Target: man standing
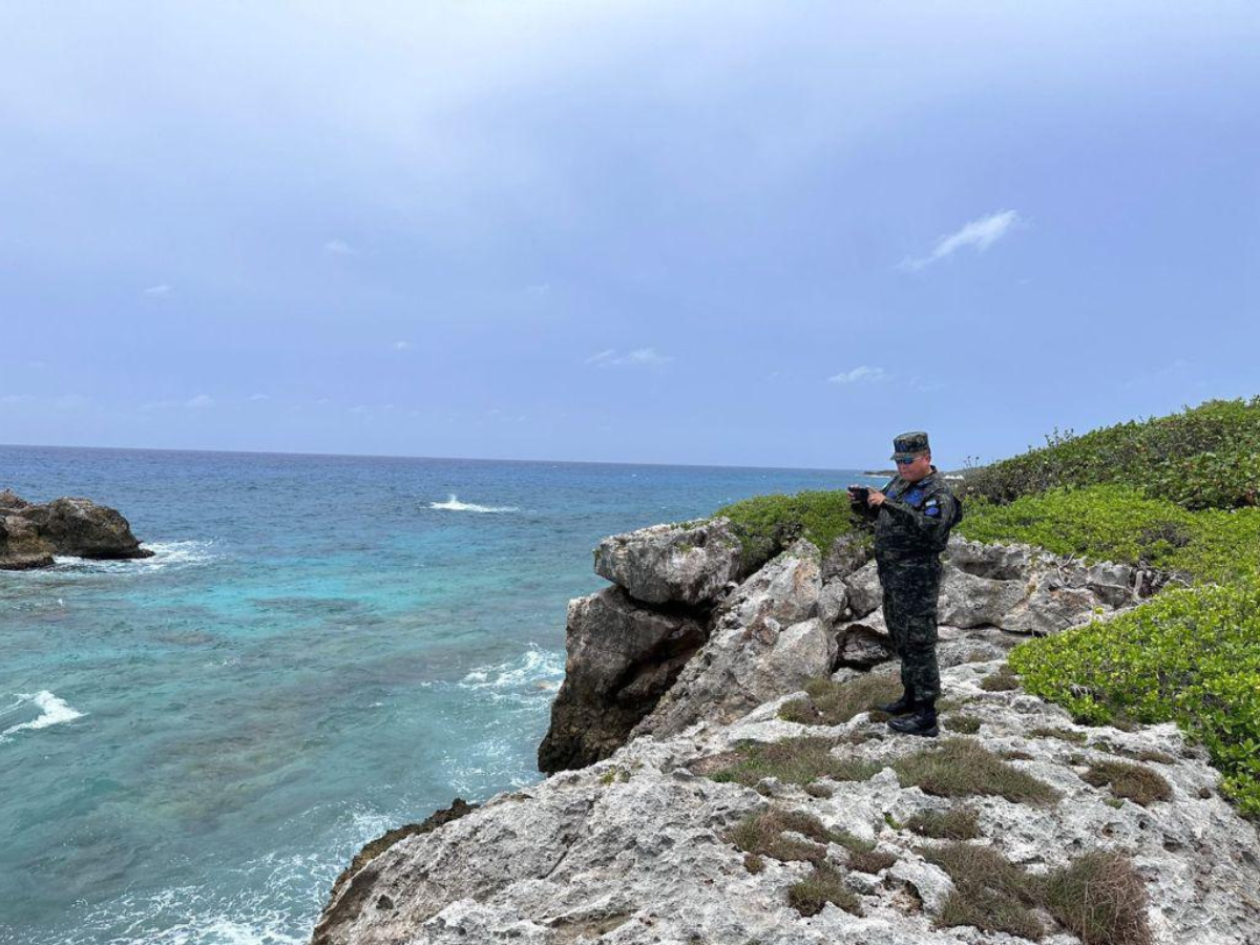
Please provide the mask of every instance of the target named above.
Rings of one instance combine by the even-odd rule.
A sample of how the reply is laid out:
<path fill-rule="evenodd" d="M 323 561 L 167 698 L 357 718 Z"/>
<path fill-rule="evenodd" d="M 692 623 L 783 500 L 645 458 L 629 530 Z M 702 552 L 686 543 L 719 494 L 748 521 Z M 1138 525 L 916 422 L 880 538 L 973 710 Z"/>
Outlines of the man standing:
<path fill-rule="evenodd" d="M 890 719 L 889 726 L 898 732 L 935 738 L 939 734 L 935 705 L 941 687 L 936 655 L 937 631 L 937 601 L 941 570 L 940 553 L 945 549 L 951 528 L 962 518 L 962 506 L 932 463 L 927 433 L 918 430 L 895 437 L 893 458 L 897 465 L 897 475 L 881 490 L 868 490 L 864 512 L 875 517 L 875 556 L 883 594 L 884 616 L 896 654 L 901 662 L 901 676 L 904 692 L 896 702 L 878 708 L 900 718 Z M 854 503 L 861 503 L 861 492 L 852 486 Z"/>

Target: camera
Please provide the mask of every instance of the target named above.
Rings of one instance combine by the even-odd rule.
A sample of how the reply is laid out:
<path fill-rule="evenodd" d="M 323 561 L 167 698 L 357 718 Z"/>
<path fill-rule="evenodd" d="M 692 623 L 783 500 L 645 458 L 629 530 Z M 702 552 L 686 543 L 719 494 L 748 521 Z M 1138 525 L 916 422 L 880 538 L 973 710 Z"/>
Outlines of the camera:
<path fill-rule="evenodd" d="M 866 505 L 870 494 L 870 488 L 865 486 L 851 485 L 848 488 L 851 500 L 856 504 Z"/>

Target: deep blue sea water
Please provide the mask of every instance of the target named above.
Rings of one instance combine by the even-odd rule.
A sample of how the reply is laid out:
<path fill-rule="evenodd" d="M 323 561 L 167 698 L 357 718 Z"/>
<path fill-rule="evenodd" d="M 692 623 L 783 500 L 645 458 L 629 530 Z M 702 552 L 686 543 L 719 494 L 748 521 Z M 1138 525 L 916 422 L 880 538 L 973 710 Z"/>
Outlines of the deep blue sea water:
<path fill-rule="evenodd" d="M 538 780 L 534 757 L 563 671 L 566 602 L 605 585 L 591 570 L 593 545 L 607 534 L 708 513 L 723 503 L 761 493 L 837 487 L 865 478 L 853 472 L 16 447 L 0 447 L 0 483 L 32 502 L 79 494 L 119 509 L 155 557 L 135 562 L 62 561 L 46 572 L 0 572 L 0 942 L 27 945 L 213 945 L 306 942 L 333 879 L 363 843 L 395 825 L 423 818 L 458 795 L 474 801 Z"/>

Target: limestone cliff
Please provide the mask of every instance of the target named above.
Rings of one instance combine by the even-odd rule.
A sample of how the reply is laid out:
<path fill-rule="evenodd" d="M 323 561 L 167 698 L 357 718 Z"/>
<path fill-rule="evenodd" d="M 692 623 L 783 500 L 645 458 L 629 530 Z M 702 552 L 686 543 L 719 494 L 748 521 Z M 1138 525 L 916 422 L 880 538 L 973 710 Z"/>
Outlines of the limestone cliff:
<path fill-rule="evenodd" d="M 1064 711 L 1024 692 L 1004 669 L 1003 654 L 1027 634 L 1048 633 L 1129 608 L 1169 579 L 1123 566 L 1058 559 L 1027 547 L 951 542 L 941 596 L 944 739 L 895 737 L 869 708 L 875 694 L 892 690 L 892 668 L 873 567 L 858 544 L 841 541 L 826 556 L 800 541 L 748 575 L 718 521 L 701 537 L 686 527 L 661 527 L 608 540 L 596 554 L 597 570 L 616 584 L 570 605 L 568 673 L 539 759 L 557 773 L 529 789 L 503 795 L 431 831 L 410 834 L 358 866 L 335 893 L 316 934 L 321 945 L 412 942 L 616 943 L 869 943 L 1089 942 L 1239 945 L 1260 942 L 1260 837 L 1216 792 L 1219 775 L 1172 724 L 1129 730 L 1075 726 Z"/>

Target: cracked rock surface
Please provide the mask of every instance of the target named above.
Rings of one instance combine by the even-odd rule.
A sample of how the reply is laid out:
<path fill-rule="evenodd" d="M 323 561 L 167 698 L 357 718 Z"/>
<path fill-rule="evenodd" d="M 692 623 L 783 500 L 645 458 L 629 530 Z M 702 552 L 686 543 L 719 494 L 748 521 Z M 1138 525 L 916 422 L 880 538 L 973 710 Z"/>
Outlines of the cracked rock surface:
<path fill-rule="evenodd" d="M 922 856 L 923 849 L 945 841 L 926 839 L 903 826 L 918 812 L 968 805 L 977 815 L 981 843 L 1034 873 L 1044 873 L 1091 849 L 1118 850 L 1130 858 L 1146 888 L 1148 921 L 1155 942 L 1243 945 L 1260 941 L 1260 838 L 1215 791 L 1218 775 L 1171 724 L 1131 731 L 1074 726 L 1064 711 L 1021 692 L 987 692 L 978 685 L 999 663 L 961 664 L 943 672 L 946 696 L 980 725 L 971 739 L 1012 758 L 1008 763 L 1059 791 L 1058 802 L 1037 806 L 996 797 L 939 797 L 902 783 L 890 764 L 935 742 L 895 735 L 865 714 L 835 727 L 804 726 L 780 720 L 776 711 L 791 695 L 766 703 L 729 725 L 704 721 L 669 739 L 637 738 L 602 763 L 552 777 L 524 791 L 503 795 L 433 832 L 404 839 L 369 864 L 357 911 L 344 910 L 317 931 L 320 944 L 525 942 L 543 945 L 584 942 L 630 945 L 689 942 L 778 945 L 843 942 L 889 945 L 1025 941 L 1002 933 L 983 933 L 973 927 L 939 928 L 933 922 L 954 888 L 949 876 Z M 728 834 L 742 819 L 772 807 L 810 813 L 827 826 L 873 843 L 894 862 L 873 875 L 845 869 L 845 850 L 832 842 L 825 854 L 860 900 L 860 917 L 829 904 L 807 919 L 788 903 L 788 888 L 810 872 L 809 864 L 765 858 L 762 872 L 750 873 Z M 835 739 L 834 755 L 872 761 L 879 770 L 865 781 L 825 782 L 833 794 L 823 798 L 771 778 L 754 787 L 711 780 L 701 762 L 749 741 L 766 743 L 803 735 Z M 1172 788 L 1171 798 L 1141 806 L 1082 780 L 1090 762 L 1143 755 Z M 1077 942 L 1071 932 L 1050 924 L 1044 943 Z"/>

